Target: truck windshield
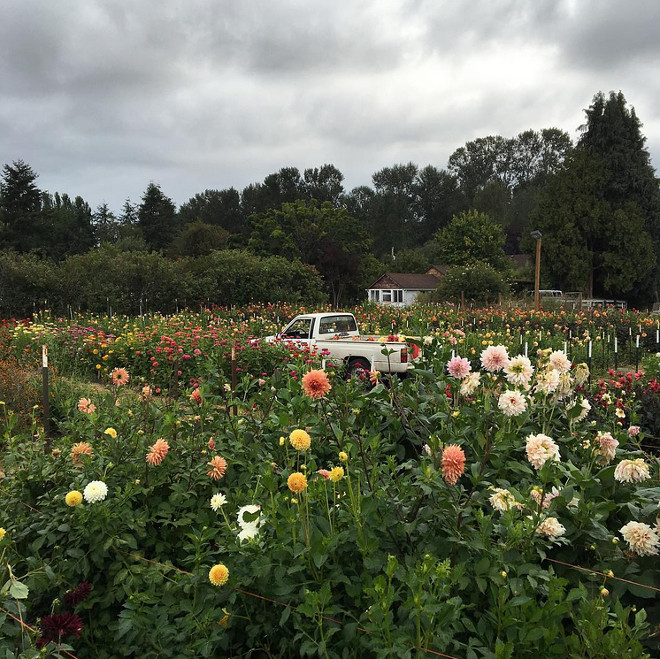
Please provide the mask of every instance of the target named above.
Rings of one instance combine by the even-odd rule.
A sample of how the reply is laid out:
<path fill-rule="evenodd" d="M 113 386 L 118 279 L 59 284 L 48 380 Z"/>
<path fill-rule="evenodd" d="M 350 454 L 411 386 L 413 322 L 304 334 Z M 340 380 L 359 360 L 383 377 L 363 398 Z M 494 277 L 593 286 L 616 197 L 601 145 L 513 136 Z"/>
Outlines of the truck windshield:
<path fill-rule="evenodd" d="M 311 319 L 306 319 L 302 318 L 294 321 L 288 326 L 284 330 L 282 334 L 282 338 L 297 339 L 310 339 Z"/>

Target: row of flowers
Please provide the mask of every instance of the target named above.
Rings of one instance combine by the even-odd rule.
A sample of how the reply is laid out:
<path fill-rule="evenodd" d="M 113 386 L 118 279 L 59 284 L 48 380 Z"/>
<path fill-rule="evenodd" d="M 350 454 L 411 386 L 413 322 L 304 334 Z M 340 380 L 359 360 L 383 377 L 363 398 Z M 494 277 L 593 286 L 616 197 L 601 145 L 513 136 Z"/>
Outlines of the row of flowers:
<path fill-rule="evenodd" d="M 415 580 L 401 565 L 424 571 L 429 560 L 437 561 L 448 591 L 428 609 L 408 643 L 418 648 L 435 641 L 439 650 L 462 654 L 470 642 L 486 649 L 494 640 L 476 629 L 471 611 L 503 610 L 522 593 L 541 607 L 546 592 L 523 578 L 525 567 L 547 554 L 577 562 L 598 555 L 598 570 L 653 580 L 649 558 L 659 553 L 657 460 L 641 451 L 643 435 L 630 408 L 622 418 L 613 407 L 598 418 L 585 390 L 589 375 L 587 365 L 573 366 L 563 350 L 536 350 L 536 362 L 501 345 L 484 346 L 476 359 L 453 355 L 436 338 L 424 347 L 414 379 L 385 382 L 373 373 L 368 385 L 307 366 L 302 377 L 254 373 L 232 387 L 220 379 L 200 382 L 176 402 L 159 400 L 150 386 L 122 365 L 109 371 L 110 395 L 88 391 L 70 402 L 70 417 L 62 422 L 51 452 L 43 456 L 13 437 L 6 459 L 12 505 L 0 522 L 8 529 L 4 542 L 15 564 L 34 551 L 58 571 L 60 583 L 90 582 L 94 587 L 83 605 L 91 614 L 84 630 L 71 623 L 72 636 L 94 648 L 109 632 L 92 622 L 113 601 L 115 616 L 133 616 L 142 581 L 123 597 L 120 588 L 124 566 L 108 548 L 136 553 L 162 566 L 184 566 L 193 576 L 189 625 L 206 615 L 197 605 L 219 612 L 213 626 L 204 629 L 218 651 L 239 647 L 267 613 L 238 603 L 236 593 L 249 585 L 265 598 L 284 598 L 305 610 L 308 595 L 332 578 L 327 604 L 371 631 L 376 639 L 387 639 L 396 618 L 410 621 L 423 594 L 411 594 Z M 43 614 L 39 638 L 60 642 L 49 630 L 67 622 L 46 617 L 48 588 L 32 589 L 31 615 Z M 433 606 L 455 607 L 457 598 L 464 603 L 444 619 L 462 621 L 443 642 L 443 624 L 433 620 Z M 620 619 L 598 588 L 597 605 L 610 611 L 603 621 Z M 485 558 L 491 567 L 490 587 L 480 581 Z M 324 630 L 302 626 L 311 639 Z M 48 492 L 34 486 L 35 475 L 47 484 Z M 43 513 L 37 525 L 30 518 L 35 510 Z M 562 575 L 578 585 L 580 574 Z M 629 596 L 621 585 L 616 602 Z M 184 588 L 171 601 L 188 597 Z M 320 608 L 308 618 L 320 620 Z"/>

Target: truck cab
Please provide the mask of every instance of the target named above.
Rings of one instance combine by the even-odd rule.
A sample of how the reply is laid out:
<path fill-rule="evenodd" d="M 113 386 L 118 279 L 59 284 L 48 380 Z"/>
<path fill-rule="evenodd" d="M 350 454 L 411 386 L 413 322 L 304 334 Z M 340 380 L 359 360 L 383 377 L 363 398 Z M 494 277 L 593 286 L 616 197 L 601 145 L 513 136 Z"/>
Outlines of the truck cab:
<path fill-rule="evenodd" d="M 352 314 L 344 313 L 337 314 L 313 314 L 297 316 L 276 337 L 286 340 L 304 340 L 316 339 L 323 340 L 335 337 L 341 337 L 360 336 L 355 318 Z"/>

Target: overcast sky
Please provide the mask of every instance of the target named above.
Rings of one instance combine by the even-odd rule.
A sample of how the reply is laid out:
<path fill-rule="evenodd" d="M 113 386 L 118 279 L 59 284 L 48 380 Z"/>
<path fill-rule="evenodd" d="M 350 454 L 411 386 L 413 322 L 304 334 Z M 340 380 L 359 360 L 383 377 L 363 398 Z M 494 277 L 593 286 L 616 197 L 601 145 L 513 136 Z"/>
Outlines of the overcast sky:
<path fill-rule="evenodd" d="M 371 184 L 371 175 L 383 167 L 407 162 L 444 168 L 451 153 L 469 140 L 490 135 L 512 137 L 527 129 L 562 128 L 575 140 L 595 92 L 622 91 L 640 119 L 654 166 L 660 164 L 660 2 L 654 0 L 315 0 L 2 0 L 0 19 L 0 166 L 22 158 L 37 172 L 40 189 L 83 195 L 93 208 L 105 201 L 117 212 L 127 197 L 137 203 L 151 180 L 179 205 L 205 189 L 241 188 L 289 165 L 303 170 L 330 162 L 345 174 L 345 189 Z"/>

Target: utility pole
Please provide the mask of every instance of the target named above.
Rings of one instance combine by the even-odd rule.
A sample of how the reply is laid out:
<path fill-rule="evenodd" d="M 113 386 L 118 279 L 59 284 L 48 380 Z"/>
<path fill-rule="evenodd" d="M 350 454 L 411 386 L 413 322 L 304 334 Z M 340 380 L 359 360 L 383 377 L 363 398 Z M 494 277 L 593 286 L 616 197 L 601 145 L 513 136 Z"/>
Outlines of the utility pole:
<path fill-rule="evenodd" d="M 536 311 L 540 309 L 540 270 L 541 248 L 541 241 L 542 235 L 540 231 L 536 230 L 531 232 L 530 236 L 537 241 L 536 246 L 535 280 L 534 306 Z"/>

